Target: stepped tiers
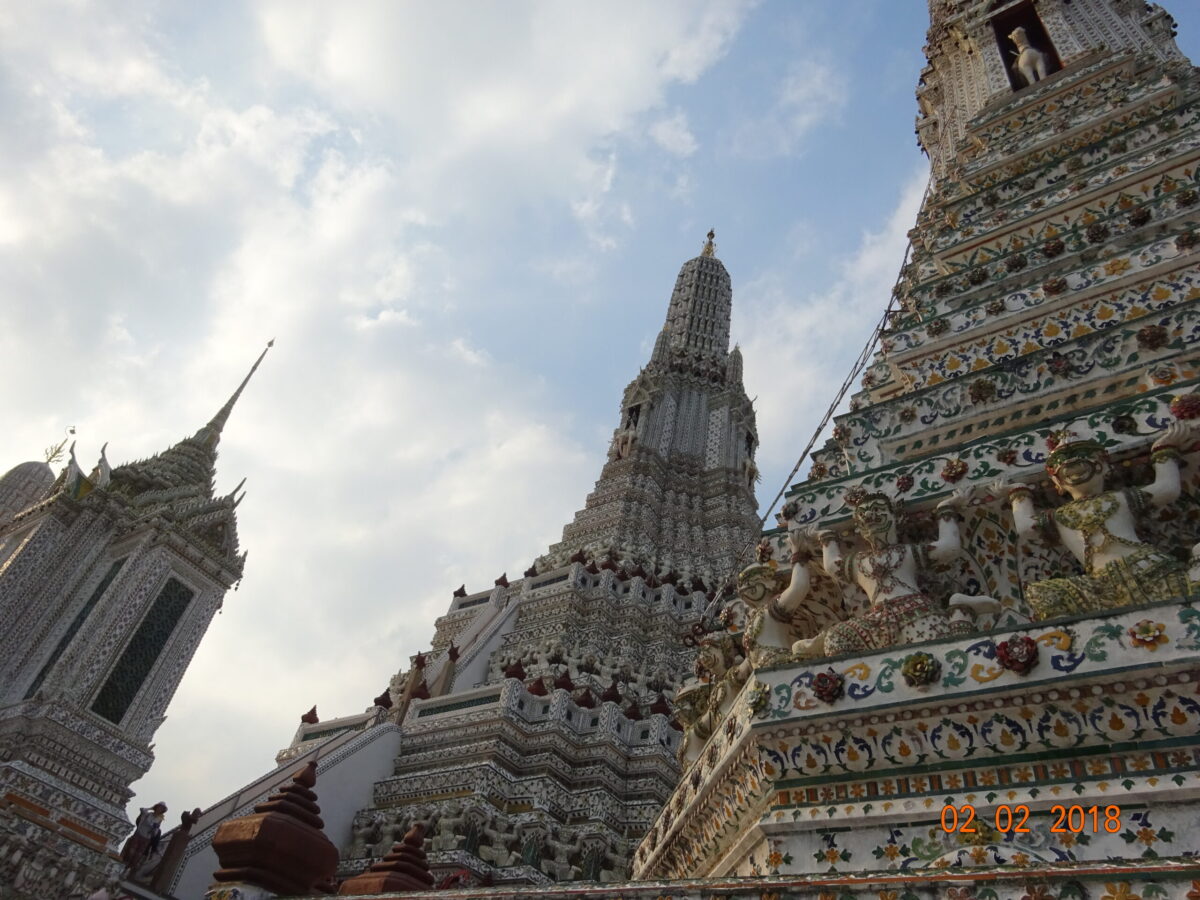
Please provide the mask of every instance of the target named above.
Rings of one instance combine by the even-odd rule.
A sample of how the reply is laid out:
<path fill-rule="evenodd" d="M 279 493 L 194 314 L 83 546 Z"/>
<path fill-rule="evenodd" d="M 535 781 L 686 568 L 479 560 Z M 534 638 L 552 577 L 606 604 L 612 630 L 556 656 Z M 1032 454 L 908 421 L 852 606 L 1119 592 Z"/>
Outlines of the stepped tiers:
<path fill-rule="evenodd" d="M 635 878 L 808 877 L 812 891 L 856 897 L 847 879 L 973 871 L 975 887 L 879 887 L 906 895 L 1083 897 L 1078 881 L 1103 881 L 1110 897 L 1200 894 L 1200 706 L 1194 701 L 1200 664 L 1200 268 L 1200 78 L 1174 45 L 1172 19 L 1155 4 L 1117 0 L 934 0 L 919 91 L 918 137 L 932 162 L 932 178 L 874 355 L 805 480 L 790 487 L 779 519 L 739 578 L 739 592 L 697 638 L 703 666 L 678 694 L 684 768 L 680 783 L 635 853 Z M 1161 858 L 1173 863 L 1142 881 L 1138 867 Z M 1029 876 L 1021 889 L 1002 882 L 1014 870 Z"/>
<path fill-rule="evenodd" d="M 132 794 L 130 784 L 143 776 L 153 760 L 152 741 L 178 683 L 228 589 L 242 577 L 246 555 L 239 547 L 236 515 L 237 491 L 221 496 L 214 491 L 216 449 L 233 406 L 247 384 L 244 380 L 225 405 L 197 432 L 151 458 L 111 468 L 102 447 L 96 464 L 86 475 L 71 444 L 67 465 L 56 478 L 47 463 L 24 463 L 0 478 L 0 667 L 0 884 L 13 886 L 16 897 L 86 896 L 122 869 L 117 853 L 133 826 L 124 810 Z"/>
<path fill-rule="evenodd" d="M 651 358 L 623 394 L 606 463 L 585 505 L 555 544 L 517 579 L 504 572 L 483 590 L 454 589 L 447 614 L 438 619 L 430 650 L 415 657 L 365 712 L 329 719 L 306 713 L 291 744 L 277 755 L 280 769 L 204 814 L 171 889 L 183 898 L 204 888 L 214 867 L 210 839 L 221 818 L 277 786 L 286 768 L 306 759 L 318 759 L 323 783 L 340 787 L 324 791 L 326 831 L 342 850 L 338 877 L 382 884 L 402 870 L 394 848 L 414 826 L 425 826 L 427 862 L 438 882 L 457 873 L 469 883 L 540 885 L 583 880 L 614 882 L 627 876 L 632 850 L 677 783 L 681 734 L 674 710 L 676 689 L 694 670 L 701 616 L 759 537 L 754 493 L 757 434 L 753 410 L 742 383 L 742 353 L 729 347 L 732 284 L 710 233 L 699 254 L 681 267 Z"/>

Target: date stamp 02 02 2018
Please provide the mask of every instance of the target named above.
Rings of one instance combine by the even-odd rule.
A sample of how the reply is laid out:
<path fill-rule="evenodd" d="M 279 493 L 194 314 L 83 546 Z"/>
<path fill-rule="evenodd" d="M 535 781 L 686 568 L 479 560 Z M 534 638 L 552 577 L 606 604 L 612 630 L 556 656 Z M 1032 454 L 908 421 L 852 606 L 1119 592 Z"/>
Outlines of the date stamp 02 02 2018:
<path fill-rule="evenodd" d="M 1113 805 L 1103 806 L 1055 805 L 1050 808 L 1050 813 L 1054 820 L 1049 831 L 1053 833 L 1079 833 L 1087 831 L 1094 833 L 1117 833 L 1121 828 L 1121 811 L 1119 806 Z M 948 805 L 943 808 L 940 821 L 942 830 L 947 833 L 977 833 L 976 823 L 983 823 L 974 806 L 968 804 L 958 807 Z M 1001 833 L 1029 833 L 1028 821 L 1031 814 L 1029 807 L 1025 805 L 1010 806 L 1001 804 L 994 809 L 992 825 Z"/>

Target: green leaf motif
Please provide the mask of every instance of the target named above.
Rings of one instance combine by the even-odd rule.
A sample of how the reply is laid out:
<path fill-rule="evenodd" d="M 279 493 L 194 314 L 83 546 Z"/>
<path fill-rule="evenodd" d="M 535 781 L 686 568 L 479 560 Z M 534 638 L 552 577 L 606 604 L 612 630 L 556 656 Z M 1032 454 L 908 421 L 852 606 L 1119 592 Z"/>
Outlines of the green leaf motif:
<path fill-rule="evenodd" d="M 968 666 L 968 656 L 963 650 L 954 650 L 946 653 L 947 672 L 942 680 L 943 687 L 955 687 L 965 683 L 966 679 L 962 677 Z"/>

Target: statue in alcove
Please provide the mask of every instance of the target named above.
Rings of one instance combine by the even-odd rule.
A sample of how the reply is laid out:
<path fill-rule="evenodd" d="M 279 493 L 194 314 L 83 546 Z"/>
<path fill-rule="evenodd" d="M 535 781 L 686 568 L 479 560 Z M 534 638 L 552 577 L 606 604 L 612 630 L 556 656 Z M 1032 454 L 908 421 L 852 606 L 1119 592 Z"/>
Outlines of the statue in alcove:
<path fill-rule="evenodd" d="M 1049 68 L 1049 60 L 1047 54 L 1031 45 L 1025 27 L 1016 27 L 1008 36 L 1016 46 L 1017 50 L 1009 52 L 1017 57 L 1014 63 L 1014 67 L 1020 74 L 1027 85 L 1031 85 L 1043 79 L 1047 76 Z"/>
<path fill-rule="evenodd" d="M 1147 486 L 1106 491 L 1105 484 L 1111 468 L 1106 451 L 1098 441 L 1069 432 L 1052 434 L 1045 468 L 1057 491 L 1072 498 L 1061 507 L 1037 513 L 1029 485 L 998 483 L 992 487 L 997 496 L 1007 491 L 1018 535 L 1031 538 L 1039 533 L 1058 539 L 1083 564 L 1083 575 L 1048 579 L 1027 585 L 1024 598 L 1038 620 L 1112 609 L 1189 595 L 1186 566 L 1139 537 L 1136 520 L 1155 507 L 1164 507 L 1178 500 L 1181 490 L 1179 456 L 1190 440 L 1190 427 L 1177 422 L 1169 426 L 1150 448 L 1155 480 Z"/>

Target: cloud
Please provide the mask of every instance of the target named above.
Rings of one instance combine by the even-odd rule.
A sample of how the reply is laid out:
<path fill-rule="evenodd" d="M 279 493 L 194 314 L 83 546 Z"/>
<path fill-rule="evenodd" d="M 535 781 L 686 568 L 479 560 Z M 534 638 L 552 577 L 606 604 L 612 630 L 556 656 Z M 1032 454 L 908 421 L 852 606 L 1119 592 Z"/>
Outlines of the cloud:
<path fill-rule="evenodd" d="M 453 356 L 470 365 L 482 367 L 488 365 L 490 361 L 487 353 L 480 351 L 469 346 L 464 339 L 460 337 L 453 340 L 448 347 Z"/>
<path fill-rule="evenodd" d="M 692 155 L 698 147 L 695 137 L 689 129 L 686 114 L 681 110 L 676 110 L 671 116 L 661 119 L 651 126 L 650 135 L 657 144 L 669 153 L 681 157 L 686 157 Z"/>
<path fill-rule="evenodd" d="M 633 127 L 641 117 L 661 106 L 669 86 L 693 81 L 724 54 L 752 4 L 743 0 L 712 0 L 706 4 L 617 2 L 591 8 L 539 1 L 514 8 L 509 4 L 450 2 L 427 6 L 399 6 L 386 2 L 368 2 L 337 8 L 313 1 L 277 0 L 259 6 L 259 24 L 272 62 L 340 106 L 371 117 L 401 140 L 405 171 L 414 189 L 440 193 L 442 205 L 470 203 L 486 178 L 486 190 L 558 195 L 586 202 L 592 195 L 590 171 L 597 142 Z"/>
<path fill-rule="evenodd" d="M 755 159 L 794 155 L 800 151 L 808 135 L 822 123 L 836 117 L 850 96 L 846 80 L 832 62 L 822 61 L 819 57 L 794 61 L 776 86 L 773 103 L 769 109 L 757 115 L 751 114 L 738 123 L 732 137 L 733 153 Z"/>

